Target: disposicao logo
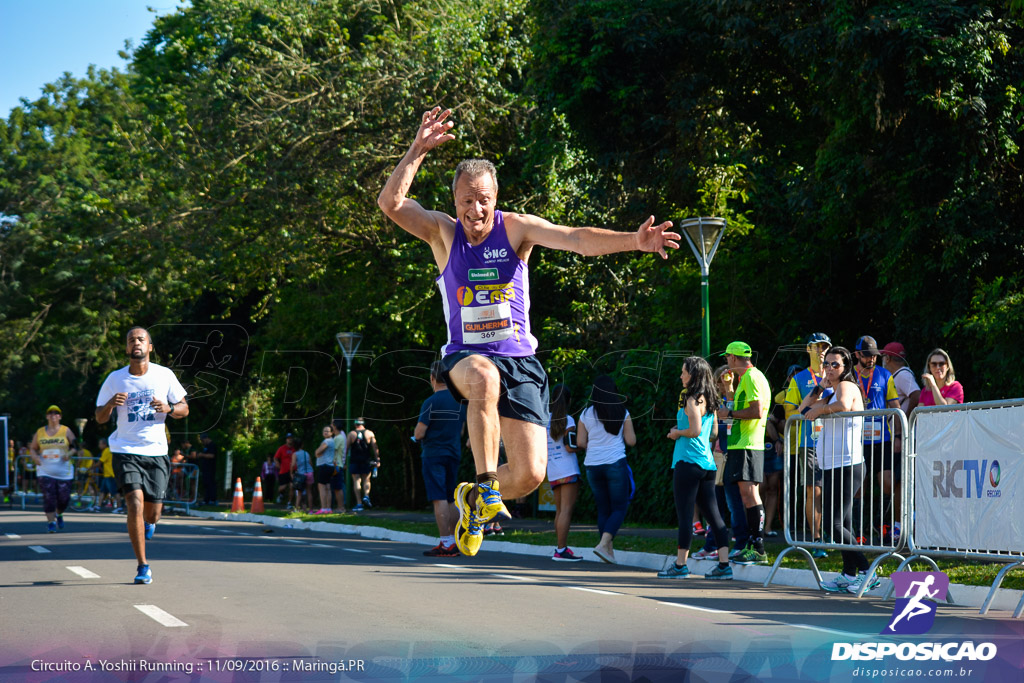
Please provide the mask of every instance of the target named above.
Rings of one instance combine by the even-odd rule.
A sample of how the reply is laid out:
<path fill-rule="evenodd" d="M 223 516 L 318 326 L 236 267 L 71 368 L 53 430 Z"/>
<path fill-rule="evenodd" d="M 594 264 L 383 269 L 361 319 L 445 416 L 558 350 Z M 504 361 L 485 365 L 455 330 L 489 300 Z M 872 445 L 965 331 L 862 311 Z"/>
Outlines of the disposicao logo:
<path fill-rule="evenodd" d="M 896 600 L 889 623 L 880 633 L 884 635 L 917 635 L 927 633 L 934 625 L 937 600 L 945 600 L 948 592 L 949 578 L 942 572 L 895 572 L 890 577 L 894 585 Z M 881 660 L 894 655 L 898 660 L 936 661 L 989 661 L 997 655 L 997 646 L 991 642 L 978 643 L 968 642 L 879 642 L 833 643 L 831 660 Z"/>
<path fill-rule="evenodd" d="M 890 577 L 894 585 L 896 598 L 891 621 L 881 633 L 888 634 L 916 635 L 928 632 L 934 624 L 937 601 L 946 599 L 949 583 L 948 577 L 942 572 L 895 572 Z"/>

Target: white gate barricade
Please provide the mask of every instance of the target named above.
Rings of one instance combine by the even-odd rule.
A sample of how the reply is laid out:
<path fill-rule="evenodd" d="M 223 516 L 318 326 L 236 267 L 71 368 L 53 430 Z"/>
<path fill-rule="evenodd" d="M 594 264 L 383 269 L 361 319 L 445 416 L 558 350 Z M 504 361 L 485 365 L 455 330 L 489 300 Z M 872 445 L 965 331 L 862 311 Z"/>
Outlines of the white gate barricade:
<path fill-rule="evenodd" d="M 910 555 L 896 571 L 915 561 L 925 561 L 937 570 L 933 557 L 1006 563 L 995 578 L 979 613 L 987 613 L 1002 581 L 1010 570 L 1024 566 L 1024 399 L 1016 399 L 918 408 L 912 413 L 910 433 L 912 437 L 908 489 L 914 496 L 910 502 L 915 512 L 909 520 L 908 548 Z M 1012 615 L 1018 619 L 1024 612 L 1023 597 Z"/>
<path fill-rule="evenodd" d="M 813 428 L 816 433 L 821 433 L 821 424 L 805 420 L 802 415 L 793 415 L 785 422 L 783 469 L 783 525 L 787 547 L 779 554 L 764 583 L 768 588 L 786 555 L 795 550 L 805 557 L 819 586 L 823 580 L 812 552 L 849 550 L 878 554 L 867 571 L 870 577 L 882 562 L 890 558 L 903 561 L 902 551 L 906 544 L 906 535 L 895 535 L 891 532 L 897 522 L 905 530 L 909 511 L 906 466 L 886 493 L 879 485 L 880 466 L 877 471 L 870 462 L 863 462 L 864 477 L 853 513 L 853 535 L 862 537 L 863 543 L 845 543 L 840 539 L 831 538 L 831 530 L 827 525 L 831 508 L 846 502 L 840 496 L 829 499 L 822 495 L 813 463 L 820 462 L 819 455 L 828 463 L 843 450 L 863 454 L 863 445 L 859 442 L 850 446 L 835 439 L 810 451 L 800 446 L 805 431 Z M 860 419 L 865 424 L 874 424 L 890 438 L 881 442 L 877 449 L 882 462 L 890 468 L 901 456 L 896 452 L 894 435 L 907 435 L 908 426 L 905 414 L 898 408 L 834 413 L 823 419 L 833 421 L 836 427 L 851 419 Z M 835 490 L 833 486 L 840 474 L 838 469 L 820 470 L 821 482 L 826 490 Z M 866 581 L 857 596 L 861 596 L 868 586 Z"/>

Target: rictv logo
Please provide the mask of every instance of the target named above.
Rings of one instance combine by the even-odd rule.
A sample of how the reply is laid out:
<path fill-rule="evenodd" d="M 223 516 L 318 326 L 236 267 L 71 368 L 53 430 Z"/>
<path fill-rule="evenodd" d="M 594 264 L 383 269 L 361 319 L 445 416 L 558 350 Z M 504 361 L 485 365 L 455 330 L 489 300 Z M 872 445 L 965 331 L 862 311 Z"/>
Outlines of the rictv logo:
<path fill-rule="evenodd" d="M 972 459 L 947 461 L 937 460 L 932 462 L 933 473 L 932 480 L 932 498 L 964 498 L 1001 497 L 1001 492 L 998 488 L 1002 472 L 998 460 L 993 460 L 990 465 L 987 459 Z M 986 478 L 990 487 L 985 491 Z"/>

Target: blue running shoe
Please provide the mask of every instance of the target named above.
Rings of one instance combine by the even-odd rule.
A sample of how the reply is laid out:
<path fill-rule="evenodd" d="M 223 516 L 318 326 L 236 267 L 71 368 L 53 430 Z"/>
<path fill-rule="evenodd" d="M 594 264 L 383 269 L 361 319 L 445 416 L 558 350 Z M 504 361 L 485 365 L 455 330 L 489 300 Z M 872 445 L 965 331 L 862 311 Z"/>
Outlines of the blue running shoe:
<path fill-rule="evenodd" d="M 684 564 L 682 567 L 677 566 L 674 562 L 668 568 L 658 572 L 657 577 L 659 578 L 672 579 L 682 579 L 688 577 L 690 573 L 688 566 Z"/>
<path fill-rule="evenodd" d="M 48 533 L 56 533 L 57 531 L 57 527 L 56 522 L 48 522 L 47 526 L 48 530 Z"/>
<path fill-rule="evenodd" d="M 477 485 L 478 495 L 476 503 L 476 511 L 477 517 L 480 523 L 486 523 L 498 516 L 502 516 L 506 519 L 512 519 L 511 515 L 503 502 L 500 494 L 498 481 L 495 480 L 488 484 L 481 483 Z"/>
<path fill-rule="evenodd" d="M 704 575 L 706 579 L 717 580 L 733 580 L 733 571 L 731 566 L 721 567 L 717 565 Z"/>
<path fill-rule="evenodd" d="M 155 532 L 156 524 L 144 523 L 144 535 L 146 540 L 151 540 Z"/>
<path fill-rule="evenodd" d="M 56 524 L 58 529 L 63 530 L 65 525 L 64 520 L 62 514 L 58 514 L 57 516 L 56 514 Z"/>
<path fill-rule="evenodd" d="M 137 574 L 134 580 L 134 584 L 150 584 L 152 581 L 152 573 L 148 564 L 138 565 Z"/>

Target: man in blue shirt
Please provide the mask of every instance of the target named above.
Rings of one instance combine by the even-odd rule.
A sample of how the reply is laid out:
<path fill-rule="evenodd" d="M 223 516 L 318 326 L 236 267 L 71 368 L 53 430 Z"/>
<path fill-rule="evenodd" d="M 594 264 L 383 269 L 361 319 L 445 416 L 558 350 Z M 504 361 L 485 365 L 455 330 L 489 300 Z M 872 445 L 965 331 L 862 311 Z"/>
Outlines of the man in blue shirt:
<path fill-rule="evenodd" d="M 457 472 L 461 456 L 461 437 L 466 421 L 466 406 L 453 398 L 442 377 L 444 370 L 440 362 L 435 361 L 431 366 L 431 383 L 434 393 L 423 403 L 412 439 L 421 445 L 422 469 L 427 496 L 432 501 L 440 538 L 438 546 L 424 552 L 425 556 L 442 557 L 456 557 L 461 555 L 455 544 L 454 528 L 458 513 L 454 505 L 454 492 L 458 482 Z"/>

